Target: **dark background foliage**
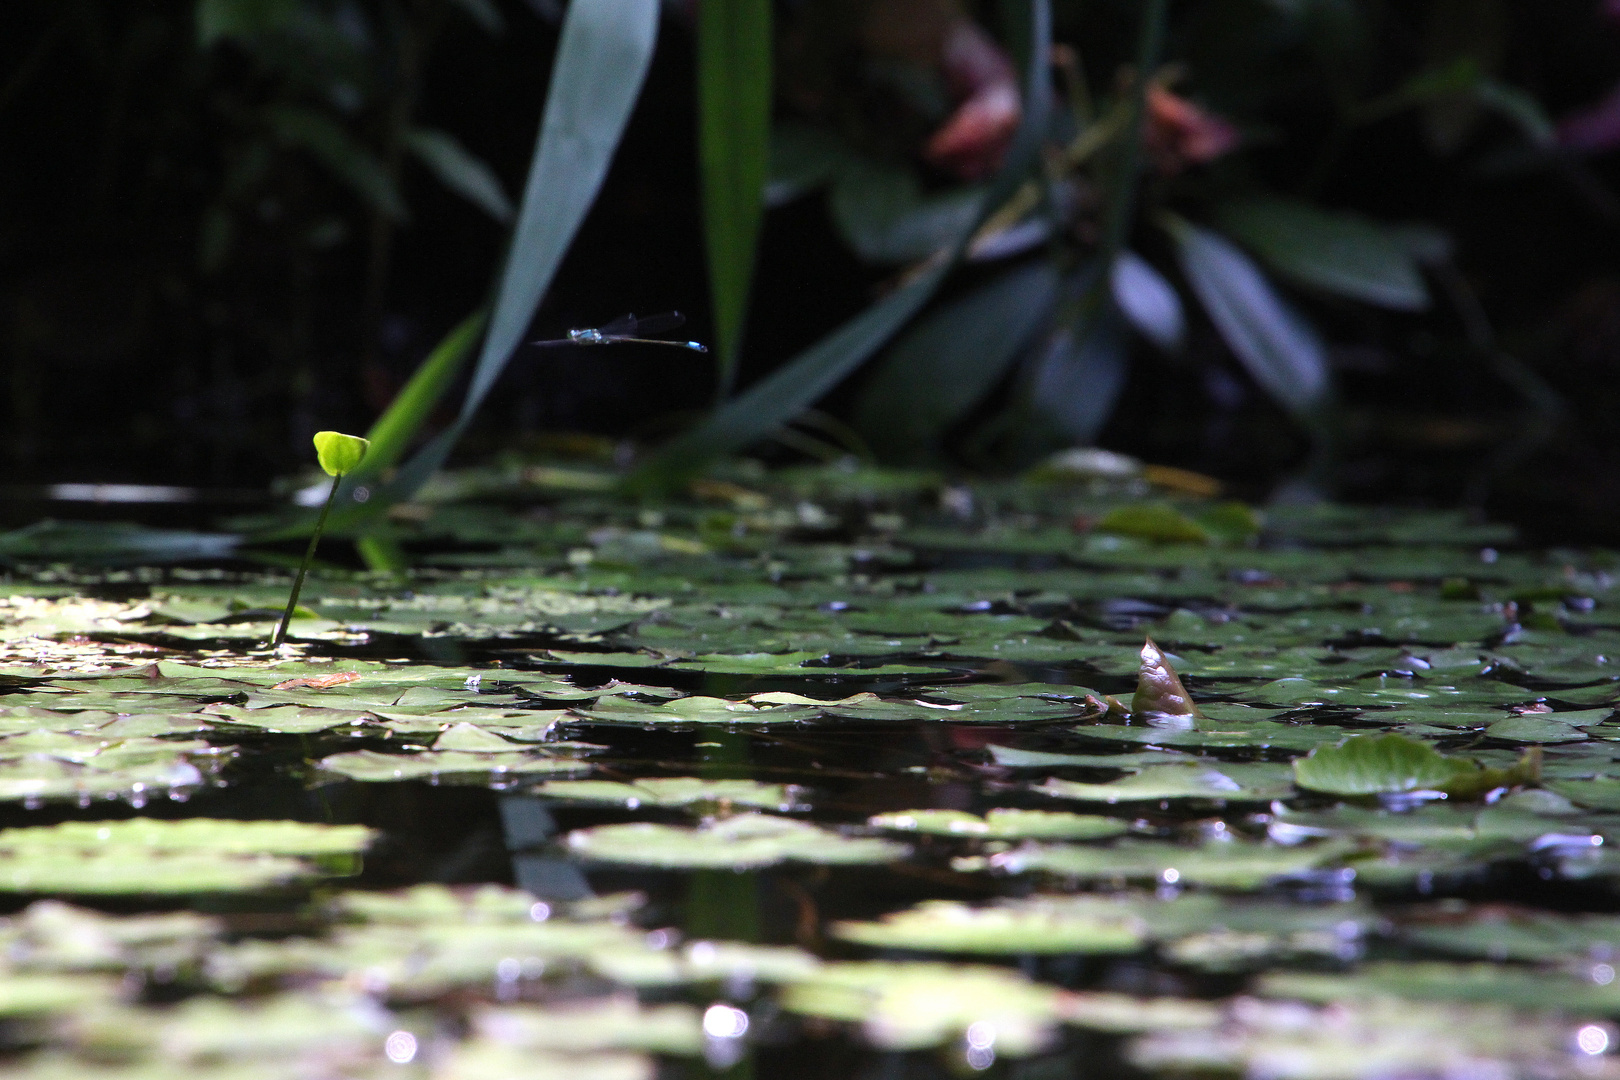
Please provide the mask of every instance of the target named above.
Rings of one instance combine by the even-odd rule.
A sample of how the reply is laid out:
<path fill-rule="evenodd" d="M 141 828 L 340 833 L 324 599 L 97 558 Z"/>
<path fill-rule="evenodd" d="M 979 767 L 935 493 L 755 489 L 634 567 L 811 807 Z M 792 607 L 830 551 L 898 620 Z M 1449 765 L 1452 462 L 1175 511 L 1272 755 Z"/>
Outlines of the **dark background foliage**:
<path fill-rule="evenodd" d="M 441 335 L 487 295 L 506 231 L 409 157 L 400 138 L 407 123 L 450 133 L 516 193 L 528 165 L 556 38 L 555 12 L 545 3 L 458 4 L 445 0 L 318 4 L 349 37 L 277 51 L 226 39 L 202 45 L 194 0 L 14 0 L 0 8 L 0 353 L 6 404 L 0 451 L 13 487 L 63 481 L 132 481 L 251 488 L 307 463 L 309 434 L 320 428 L 363 431 Z M 1420 314 L 1380 312 L 1315 295 L 1298 299 L 1328 339 L 1343 398 L 1345 441 L 1334 475 L 1340 495 L 1364 500 L 1480 505 L 1549 539 L 1620 540 L 1620 196 L 1620 161 L 1601 143 L 1525 154 L 1496 115 L 1458 124 L 1449 144 L 1437 110 L 1408 110 L 1341 132 L 1334 93 L 1385 94 L 1448 48 L 1474 57 L 1556 119 L 1593 107 L 1620 80 L 1620 24 L 1594 0 L 1179 0 L 1168 53 L 1187 73 L 1177 89 L 1243 127 L 1246 148 L 1196 183 L 1250 183 L 1390 221 L 1428 220 L 1451 234 L 1460 281 L 1479 304 L 1441 302 Z M 533 325 L 546 337 L 632 311 L 684 310 L 697 338 L 710 338 L 696 159 L 691 20 L 668 8 L 652 73 L 603 192 Z M 1209 327 L 1194 320 L 1186 350 L 1169 358 L 1142 347 L 1100 445 L 1217 475 L 1257 499 L 1301 464 L 1308 440 L 1248 379 Z M 578 431 L 651 443 L 689 423 L 713 402 L 713 368 L 674 350 L 625 348 L 520 353 L 466 444 L 468 455 Z M 742 368 L 746 386 L 890 287 L 893 270 L 862 262 L 831 224 L 822 192 L 777 205 L 766 217 Z M 1105 93 L 1133 50 L 1135 2 L 1074 0 L 1056 5 L 1057 37 L 1081 48 L 1092 85 Z M 297 123 L 326 116 L 364 150 L 406 209 L 398 211 Z M 906 153 L 928 123 L 863 87 L 855 119 Z M 974 455 L 972 431 L 1012 391 L 1004 384 L 952 431 L 940 467 L 1016 467 L 1018 460 Z M 780 33 L 792 36 L 817 19 L 856 17 L 870 5 L 811 0 L 777 5 Z M 853 53 L 830 49 L 781 69 L 785 87 L 818 73 L 837 86 Z M 1011 7 L 986 2 L 971 12 L 1003 41 Z M 1293 22 L 1300 40 L 1275 40 L 1279 8 L 1316 12 Z M 822 404 L 833 415 L 850 411 L 860 377 Z M 1166 242 L 1145 225 L 1133 235 L 1151 259 Z M 779 115 L 803 118 L 803 101 L 788 93 Z M 925 186 L 946 178 L 918 164 Z"/>

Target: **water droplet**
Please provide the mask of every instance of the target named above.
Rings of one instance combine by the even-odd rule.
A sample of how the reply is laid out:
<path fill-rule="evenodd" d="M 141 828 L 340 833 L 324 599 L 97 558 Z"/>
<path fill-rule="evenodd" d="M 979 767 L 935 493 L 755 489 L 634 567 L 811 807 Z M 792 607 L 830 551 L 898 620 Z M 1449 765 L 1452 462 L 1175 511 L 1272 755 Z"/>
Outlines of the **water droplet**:
<path fill-rule="evenodd" d="M 391 1033 L 385 1040 L 384 1051 L 388 1059 L 395 1064 L 406 1064 L 414 1060 L 418 1049 L 418 1043 L 416 1037 L 408 1031 L 398 1030 Z"/>
<path fill-rule="evenodd" d="M 706 1010 L 703 1017 L 703 1030 L 710 1038 L 721 1039 L 738 1039 L 747 1032 L 749 1025 L 749 1017 L 745 1011 L 723 1003 L 714 1003 Z"/>
<path fill-rule="evenodd" d="M 1576 1034 L 1575 1041 L 1577 1049 L 1582 1053 L 1591 1056 L 1595 1056 L 1605 1053 L 1611 1044 L 1610 1032 L 1604 1025 L 1590 1024 L 1580 1028 Z"/>

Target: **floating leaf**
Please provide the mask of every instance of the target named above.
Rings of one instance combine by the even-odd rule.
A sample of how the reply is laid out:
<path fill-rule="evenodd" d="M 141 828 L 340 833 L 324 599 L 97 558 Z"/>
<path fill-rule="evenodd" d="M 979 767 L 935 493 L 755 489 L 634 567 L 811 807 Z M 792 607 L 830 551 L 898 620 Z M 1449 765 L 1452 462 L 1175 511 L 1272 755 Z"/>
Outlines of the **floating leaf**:
<path fill-rule="evenodd" d="M 620 804 L 632 808 L 643 806 L 688 806 L 700 804 L 730 805 L 779 810 L 792 809 L 800 800 L 802 790 L 792 785 L 767 784 L 752 780 L 712 780 L 689 777 L 652 777 L 630 783 L 600 780 L 571 780 L 549 781 L 534 788 L 533 794 L 557 799 Z"/>
<path fill-rule="evenodd" d="M 1466 1007 L 1384 999 L 1338 1000 L 1323 1008 L 1311 1008 L 1294 1001 L 1268 1002 L 1247 998 L 1229 1007 L 1219 1023 L 1210 1022 L 1201 1029 L 1160 1032 L 1132 1041 L 1125 1056 L 1137 1067 L 1153 1073 L 1219 1072 L 1237 1075 L 1266 1075 L 1288 1080 L 1377 1080 L 1388 1076 L 1523 1075 L 1575 1075 L 1570 1048 L 1573 1027 L 1562 1017 L 1489 1005 Z"/>
<path fill-rule="evenodd" d="M 836 832 L 799 821 L 760 814 L 741 814 L 695 829 L 645 823 L 600 826 L 568 833 L 568 848 L 588 860 L 673 869 L 720 868 L 746 870 L 790 860 L 833 865 L 878 864 L 903 858 L 909 848 L 891 841 L 846 837 Z"/>
<path fill-rule="evenodd" d="M 1370 795 L 1436 790 L 1461 798 L 1476 797 L 1491 788 L 1535 781 L 1539 773 L 1539 758 L 1529 758 L 1510 769 L 1485 769 L 1471 762 L 1445 756 L 1427 744 L 1398 734 L 1378 736 L 1354 736 L 1338 746 L 1321 746 L 1294 763 L 1295 778 L 1300 787 L 1339 795 Z"/>
<path fill-rule="evenodd" d="M 867 823 L 873 827 L 905 832 L 990 839 L 1053 839 L 1076 840 L 1109 838 L 1128 832 L 1129 824 L 1117 818 L 1061 812 L 996 808 L 990 810 L 982 817 L 962 811 L 946 810 L 913 810 L 875 815 Z"/>
<path fill-rule="evenodd" d="M 1111 511 L 1098 521 L 1094 527 L 1097 531 L 1158 541 L 1206 543 L 1211 539 L 1206 529 L 1167 504 L 1159 503 L 1144 503 L 1121 507 Z"/>
<path fill-rule="evenodd" d="M 809 977 L 787 985 L 780 1001 L 791 1012 L 861 1025 L 864 1035 L 879 1048 L 894 1050 L 924 1049 L 961 1038 L 971 1025 L 982 1022 L 995 1032 L 995 1051 L 1011 1057 L 1028 1056 L 1052 1040 L 1061 991 L 1027 981 L 1015 972 L 1000 968 L 936 964 L 871 962 L 828 964 Z"/>
<path fill-rule="evenodd" d="M 343 826 L 299 822 L 196 818 L 174 820 L 137 818 L 114 821 L 70 821 L 51 826 L 0 830 L 0 852 L 86 852 L 138 849 L 155 852 L 304 856 L 355 855 L 366 849 L 375 837 L 375 831 L 359 825 Z"/>
<path fill-rule="evenodd" d="M 1139 772 L 1109 783 L 1085 783 L 1052 778 L 1031 789 L 1038 793 L 1059 798 L 1091 802 L 1120 803 L 1189 799 L 1228 801 L 1267 801 L 1290 793 L 1282 772 L 1278 770 L 1275 780 L 1265 776 L 1257 777 L 1259 783 L 1244 784 L 1229 774 L 1238 770 L 1229 766 L 1224 769 L 1201 764 L 1172 764 L 1147 767 Z"/>
<path fill-rule="evenodd" d="M 956 859 L 953 865 L 964 871 L 993 870 L 1008 873 L 1044 872 L 1064 877 L 1090 881 L 1147 881 L 1251 891 L 1279 878 L 1306 876 L 1344 856 L 1345 846 L 1287 847 L 1228 840 L 1193 848 L 1138 842 L 1123 842 L 1110 847 L 1085 847 L 1074 845 L 1029 846 L 991 856 Z"/>
<path fill-rule="evenodd" d="M 476 1034 L 495 1043 L 527 1051 L 559 1051 L 575 1053 L 605 1050 L 637 1050 L 673 1054 L 698 1054 L 703 1050 L 702 1016 L 692 1006 L 677 1004 L 642 1006 L 632 998 L 614 997 L 573 1001 L 554 1007 L 510 1006 L 480 1009 L 471 1019 Z"/>
<path fill-rule="evenodd" d="M 1003 955 L 1136 952 L 1146 940 L 1144 925 L 1127 911 L 1105 901 L 1088 907 L 1072 904 L 1052 908 L 1029 904 L 978 908 L 952 901 L 928 901 L 914 908 L 889 915 L 878 922 L 838 922 L 831 929 L 832 936 L 872 947 L 946 953 L 980 953 Z"/>

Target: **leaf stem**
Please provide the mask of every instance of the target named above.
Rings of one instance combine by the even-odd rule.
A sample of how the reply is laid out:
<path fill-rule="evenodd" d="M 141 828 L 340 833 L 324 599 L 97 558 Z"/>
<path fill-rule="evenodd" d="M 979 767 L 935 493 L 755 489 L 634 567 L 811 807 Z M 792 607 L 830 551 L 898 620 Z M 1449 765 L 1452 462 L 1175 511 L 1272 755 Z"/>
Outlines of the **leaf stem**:
<path fill-rule="evenodd" d="M 305 579 L 343 478 L 340 474 L 333 477 L 333 482 L 318 519 L 293 585 L 286 608 L 270 644 L 271 648 L 279 647 L 282 643 L 300 596 Z"/>

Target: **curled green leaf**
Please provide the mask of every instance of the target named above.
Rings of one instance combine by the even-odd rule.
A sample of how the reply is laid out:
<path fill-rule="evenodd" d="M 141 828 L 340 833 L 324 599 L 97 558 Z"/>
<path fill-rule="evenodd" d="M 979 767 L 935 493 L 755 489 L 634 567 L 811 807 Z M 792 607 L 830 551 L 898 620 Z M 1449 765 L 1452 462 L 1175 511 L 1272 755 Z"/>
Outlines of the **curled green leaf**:
<path fill-rule="evenodd" d="M 1141 663 L 1136 691 L 1132 701 L 1132 715 L 1145 717 L 1160 716 L 1201 718 L 1202 714 L 1183 685 L 1164 652 L 1149 637 L 1141 650 Z"/>

